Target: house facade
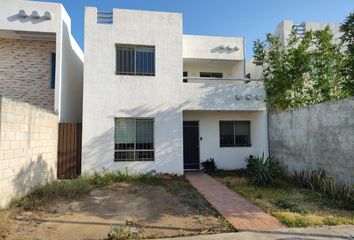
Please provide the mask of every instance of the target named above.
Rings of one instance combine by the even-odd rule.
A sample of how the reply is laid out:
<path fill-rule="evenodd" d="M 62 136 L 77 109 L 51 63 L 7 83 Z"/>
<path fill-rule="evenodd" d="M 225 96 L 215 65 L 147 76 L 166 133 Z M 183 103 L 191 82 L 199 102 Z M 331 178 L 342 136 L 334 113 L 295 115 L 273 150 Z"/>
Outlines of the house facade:
<path fill-rule="evenodd" d="M 174 13 L 115 9 L 111 12 L 100 12 L 94 7 L 85 8 L 85 54 L 83 100 L 82 171 L 108 169 L 132 172 L 145 172 L 152 171 L 182 174 L 187 170 L 199 169 L 200 162 L 213 157 L 218 168 L 232 169 L 245 167 L 244 158 L 251 154 L 268 153 L 267 138 L 267 118 L 264 88 L 262 82 L 245 80 L 244 39 L 239 37 L 220 37 L 184 35 L 182 14 Z"/>
<path fill-rule="evenodd" d="M 15 0 L 2 0 L 0 11 L 0 95 L 13 99 L 29 103 L 36 106 L 58 113 L 60 122 L 81 122 L 82 116 L 83 53 L 71 34 L 71 19 L 62 4 L 42 2 Z"/>

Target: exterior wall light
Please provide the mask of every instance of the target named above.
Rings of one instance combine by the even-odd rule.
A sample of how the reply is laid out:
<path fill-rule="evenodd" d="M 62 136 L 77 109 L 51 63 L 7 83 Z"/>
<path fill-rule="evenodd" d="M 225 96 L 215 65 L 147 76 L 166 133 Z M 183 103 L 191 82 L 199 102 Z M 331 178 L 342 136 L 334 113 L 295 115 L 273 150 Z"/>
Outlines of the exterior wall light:
<path fill-rule="evenodd" d="M 247 94 L 245 98 L 248 100 L 251 100 L 252 99 L 252 95 L 251 94 Z"/>
<path fill-rule="evenodd" d="M 52 18 L 52 14 L 49 12 L 47 10 L 44 14 L 44 18 L 47 20 L 51 20 Z"/>
<path fill-rule="evenodd" d="M 38 12 L 36 11 L 32 11 L 32 12 L 31 16 L 36 19 L 40 18 L 40 16 Z"/>
<path fill-rule="evenodd" d="M 18 14 L 20 17 L 25 18 L 28 16 L 25 11 L 26 10 L 21 9 Z"/>
<path fill-rule="evenodd" d="M 242 99 L 242 95 L 237 94 L 236 97 L 235 95 L 236 100 L 241 100 Z"/>

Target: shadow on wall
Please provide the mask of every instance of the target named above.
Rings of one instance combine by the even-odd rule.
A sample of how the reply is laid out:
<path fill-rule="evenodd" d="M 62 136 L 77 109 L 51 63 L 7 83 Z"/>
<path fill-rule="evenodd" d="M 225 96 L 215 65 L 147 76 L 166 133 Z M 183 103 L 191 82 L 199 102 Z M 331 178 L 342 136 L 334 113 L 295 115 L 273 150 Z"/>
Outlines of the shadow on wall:
<path fill-rule="evenodd" d="M 182 126 L 183 117 L 182 110 L 189 102 L 187 101 L 175 107 L 167 107 L 163 104 L 153 107 L 141 106 L 133 108 L 121 110 L 116 115 L 108 116 L 109 121 L 112 121 L 112 127 L 99 136 L 95 137 L 87 144 L 83 148 L 83 166 L 85 171 L 94 169 L 98 171 L 102 170 L 103 168 L 114 169 L 122 169 L 127 168 L 128 172 L 144 172 L 153 170 L 165 172 L 173 172 L 173 170 L 178 169 L 183 170 L 183 161 L 178 161 L 178 159 L 183 159 L 182 143 L 183 135 L 183 124 Z M 127 117 L 154 117 L 155 121 L 155 125 L 160 127 L 154 129 L 155 135 L 160 136 L 154 141 L 155 151 L 155 155 L 159 157 L 155 161 L 137 162 L 114 162 L 114 117 L 118 116 Z M 170 127 L 172 122 L 177 122 L 180 124 Z M 176 151 L 176 147 L 181 149 L 180 151 Z"/>
<path fill-rule="evenodd" d="M 33 24 L 37 24 L 48 20 L 45 16 L 41 16 L 37 18 L 31 17 L 30 13 L 26 13 L 30 16 L 24 17 L 20 16 L 20 14 L 16 14 L 8 17 L 7 19 L 9 22 L 13 22 L 18 21 L 22 23 L 31 22 Z"/>
<path fill-rule="evenodd" d="M 234 52 L 239 51 L 239 48 L 238 47 L 232 48 L 230 48 L 222 46 L 217 46 L 219 47 L 216 47 L 210 50 L 211 53 L 225 53 L 230 54 Z"/>
<path fill-rule="evenodd" d="M 62 58 L 63 60 L 62 65 L 62 69 L 61 92 L 62 96 L 60 101 L 62 106 L 61 111 L 61 121 L 74 123 L 78 122 L 82 122 L 82 114 L 83 84 L 83 60 L 80 55 L 81 49 L 77 44 L 75 40 L 71 35 L 70 29 L 65 21 L 63 21 L 62 30 L 62 35 L 63 40 L 62 49 Z"/>
<path fill-rule="evenodd" d="M 47 162 L 43 159 L 42 154 L 39 154 L 36 160 L 31 161 L 27 166 L 27 164 L 21 168 L 19 172 L 13 180 L 14 194 L 19 197 L 25 194 L 29 191 L 34 187 L 46 182 L 54 179 L 55 177 L 54 173 L 53 168 L 49 166 Z"/>
<path fill-rule="evenodd" d="M 243 82 L 231 83 L 205 83 L 198 87 L 199 91 L 205 92 L 205 95 L 199 99 L 189 102 L 197 102 L 198 107 L 204 110 L 218 110 L 233 109 L 242 111 L 243 110 L 265 110 L 265 94 L 263 82 L 251 82 L 246 84 Z M 240 100 L 236 100 L 236 95 L 242 96 Z M 187 104 L 183 110 L 190 110 Z M 256 99 L 256 95 L 261 96 L 260 100 Z M 250 100 L 246 99 L 246 95 L 250 95 Z M 193 82 L 188 84 L 194 84 Z"/>

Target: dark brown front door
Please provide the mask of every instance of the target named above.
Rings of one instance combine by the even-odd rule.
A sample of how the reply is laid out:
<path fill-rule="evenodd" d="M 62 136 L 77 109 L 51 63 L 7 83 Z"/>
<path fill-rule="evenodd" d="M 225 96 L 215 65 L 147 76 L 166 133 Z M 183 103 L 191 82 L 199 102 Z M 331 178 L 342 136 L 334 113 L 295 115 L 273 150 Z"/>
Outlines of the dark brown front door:
<path fill-rule="evenodd" d="M 184 165 L 184 169 L 188 170 L 188 169 L 192 170 L 193 169 L 198 169 L 200 168 L 199 155 L 199 125 L 198 121 L 184 121 L 183 124 L 183 147 Z"/>

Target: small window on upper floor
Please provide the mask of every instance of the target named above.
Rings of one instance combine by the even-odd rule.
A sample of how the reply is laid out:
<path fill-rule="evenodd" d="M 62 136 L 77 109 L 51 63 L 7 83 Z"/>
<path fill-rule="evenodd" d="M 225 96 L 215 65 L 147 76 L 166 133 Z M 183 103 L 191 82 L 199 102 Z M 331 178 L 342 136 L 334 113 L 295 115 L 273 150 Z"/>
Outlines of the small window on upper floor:
<path fill-rule="evenodd" d="M 151 46 L 145 46 L 123 45 L 116 45 L 116 74 L 121 75 L 130 75 L 151 76 L 155 76 L 155 47 Z"/>
<path fill-rule="evenodd" d="M 200 77 L 211 78 L 223 78 L 223 73 L 211 72 L 200 72 Z"/>

